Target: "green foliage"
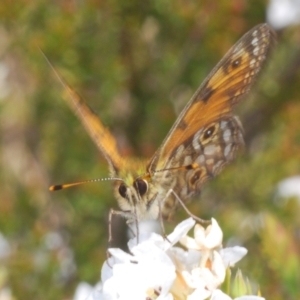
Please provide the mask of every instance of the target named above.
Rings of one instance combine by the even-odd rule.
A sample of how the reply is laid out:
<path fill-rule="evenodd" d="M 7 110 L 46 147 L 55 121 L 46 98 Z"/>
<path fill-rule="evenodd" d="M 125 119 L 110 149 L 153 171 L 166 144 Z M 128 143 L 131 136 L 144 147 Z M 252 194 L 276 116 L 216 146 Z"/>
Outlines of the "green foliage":
<path fill-rule="evenodd" d="M 106 163 L 90 140 L 79 122 L 62 100 L 62 88 L 40 52 L 40 47 L 51 62 L 74 88 L 82 95 L 116 136 L 123 153 L 150 157 L 164 138 L 175 119 L 176 115 L 208 73 L 236 40 L 253 26 L 264 21 L 266 1 L 157 1 L 10 1 L 0 7 L 0 82 L 1 154 L 0 231 L 8 240 L 11 246 L 11 255 L 0 260 L 0 287 L 9 286 L 16 299 L 71 299 L 78 282 L 87 281 L 93 284 L 99 279 L 99 270 L 106 257 L 109 208 L 117 208 L 109 182 L 98 183 L 50 194 L 47 187 L 52 184 L 92 178 L 103 178 L 108 176 Z M 277 48 L 266 71 L 259 81 L 256 92 L 238 107 L 245 128 L 246 151 L 215 180 L 207 184 L 200 199 L 196 199 L 189 207 L 193 213 L 204 218 L 215 217 L 225 232 L 225 241 L 230 238 L 246 246 L 249 252 L 241 266 L 244 274 L 259 285 L 263 296 L 270 299 L 298 299 L 300 295 L 299 282 L 299 200 L 274 201 L 275 188 L 279 181 L 300 172 L 300 161 L 299 28 L 294 27 L 281 32 Z M 125 235 L 123 222 L 114 224 L 118 239 L 114 243 L 124 244 Z M 182 210 L 173 218 L 177 220 L 187 217 Z"/>

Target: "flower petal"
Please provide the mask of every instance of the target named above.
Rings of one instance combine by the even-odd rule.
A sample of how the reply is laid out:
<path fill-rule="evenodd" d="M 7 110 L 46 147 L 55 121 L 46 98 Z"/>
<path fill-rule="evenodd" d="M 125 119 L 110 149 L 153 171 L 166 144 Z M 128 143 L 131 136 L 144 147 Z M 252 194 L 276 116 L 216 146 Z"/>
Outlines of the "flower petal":
<path fill-rule="evenodd" d="M 223 233 L 220 227 L 217 222 L 213 217 L 212 219 L 212 223 L 206 230 L 206 240 L 205 238 L 204 244 L 205 248 L 210 249 L 214 249 L 221 246 L 223 237 Z"/>
<path fill-rule="evenodd" d="M 196 240 L 188 236 L 184 236 L 180 239 L 180 243 L 184 246 L 189 249 L 200 250 L 202 249 L 200 248 L 198 242 L 197 244 Z"/>
<path fill-rule="evenodd" d="M 198 288 L 190 294 L 187 298 L 187 300 L 203 300 L 208 298 L 211 294 L 211 292 L 205 289 Z"/>
<path fill-rule="evenodd" d="M 220 253 L 223 259 L 224 263 L 226 267 L 232 267 L 247 254 L 248 250 L 246 248 L 238 246 L 234 246 L 234 247 L 225 248 L 220 250 Z"/>
<path fill-rule="evenodd" d="M 221 291 L 221 290 L 218 289 L 214 291 L 211 297 L 211 300 L 231 300 L 233 299 L 226 294 Z"/>
<path fill-rule="evenodd" d="M 223 260 L 221 256 L 217 251 L 213 251 L 212 270 L 213 275 L 214 273 L 215 281 L 215 285 L 210 288 L 216 288 L 224 281 L 226 274 L 226 269 Z"/>
<path fill-rule="evenodd" d="M 176 244 L 182 237 L 186 235 L 189 230 L 194 226 L 196 222 L 195 221 L 193 218 L 189 218 L 185 220 L 177 225 L 172 233 L 168 235 L 167 239 L 171 244 L 172 245 Z"/>
<path fill-rule="evenodd" d="M 247 295 L 239 297 L 238 297 L 233 300 L 265 300 L 265 298 L 259 296 L 251 295 Z"/>

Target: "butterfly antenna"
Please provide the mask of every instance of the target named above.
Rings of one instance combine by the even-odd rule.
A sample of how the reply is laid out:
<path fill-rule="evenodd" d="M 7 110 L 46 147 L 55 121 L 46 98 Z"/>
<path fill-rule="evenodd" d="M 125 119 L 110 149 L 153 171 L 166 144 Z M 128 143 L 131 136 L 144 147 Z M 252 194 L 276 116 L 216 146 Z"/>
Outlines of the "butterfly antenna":
<path fill-rule="evenodd" d="M 56 76 L 61 83 L 64 88 L 69 92 L 71 92 L 69 87 L 65 80 L 63 78 L 59 73 L 57 70 L 50 61 L 46 55 L 40 47 L 38 47 L 41 53 L 50 67 L 53 71 Z"/>
<path fill-rule="evenodd" d="M 63 184 L 59 185 L 53 185 L 49 187 L 49 191 L 55 191 L 64 189 L 80 185 L 87 183 L 97 182 L 106 181 L 123 181 L 123 179 L 119 178 L 110 177 L 106 178 L 100 178 L 87 180 L 70 183 Z"/>
<path fill-rule="evenodd" d="M 156 172 L 154 173 L 167 171 L 184 170 L 190 170 L 199 168 L 199 165 L 196 163 L 192 163 L 194 164 L 191 164 L 183 166 L 182 166 L 167 168 L 153 171 Z"/>
<path fill-rule="evenodd" d="M 200 166 L 196 163 L 192 164 L 191 164 L 183 166 L 174 167 L 162 169 L 156 170 L 152 173 L 155 173 L 167 171 L 171 171 L 184 170 L 189 170 L 196 169 Z M 138 178 L 140 178 L 151 177 L 150 172 L 148 172 L 138 176 Z"/>

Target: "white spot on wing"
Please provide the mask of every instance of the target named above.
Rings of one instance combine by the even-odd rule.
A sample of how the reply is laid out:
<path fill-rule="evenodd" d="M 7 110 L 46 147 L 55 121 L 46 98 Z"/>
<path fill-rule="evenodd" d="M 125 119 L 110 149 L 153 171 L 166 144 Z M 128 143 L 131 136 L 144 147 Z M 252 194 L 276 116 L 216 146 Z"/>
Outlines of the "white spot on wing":
<path fill-rule="evenodd" d="M 232 147 L 232 146 L 233 145 L 229 144 L 225 147 L 224 151 L 224 155 L 227 159 L 231 151 Z"/>
<path fill-rule="evenodd" d="M 197 132 L 194 137 L 192 143 L 193 148 L 196 150 L 200 149 L 200 143 L 199 138 L 202 131 L 203 130 L 201 130 Z"/>
<path fill-rule="evenodd" d="M 196 159 L 196 163 L 200 165 L 203 165 L 205 161 L 205 156 L 203 155 L 201 155 Z"/>
<path fill-rule="evenodd" d="M 231 133 L 230 129 L 226 129 L 223 134 L 223 138 L 226 143 L 230 141 L 231 139 Z"/>
<path fill-rule="evenodd" d="M 215 145 L 209 145 L 205 147 L 204 150 L 204 154 L 207 155 L 213 155 L 216 151 L 216 149 Z"/>
<path fill-rule="evenodd" d="M 256 59 L 252 59 L 250 62 L 250 67 L 253 68 L 255 67 Z"/>
<path fill-rule="evenodd" d="M 258 39 L 256 36 L 251 42 L 251 43 L 253 46 L 257 45 L 258 41 Z"/>
<path fill-rule="evenodd" d="M 192 157 L 190 156 L 186 156 L 184 159 L 183 165 L 184 164 L 186 166 L 192 164 L 193 160 L 192 162 Z"/>
<path fill-rule="evenodd" d="M 221 121 L 220 126 L 223 131 L 227 126 L 228 122 L 226 121 Z"/>
<path fill-rule="evenodd" d="M 206 161 L 207 166 L 208 165 L 214 165 L 214 159 L 212 158 L 208 159 Z"/>
<path fill-rule="evenodd" d="M 184 149 L 184 146 L 182 145 L 180 145 L 177 150 L 175 156 L 177 158 L 179 158 L 181 156 Z"/>

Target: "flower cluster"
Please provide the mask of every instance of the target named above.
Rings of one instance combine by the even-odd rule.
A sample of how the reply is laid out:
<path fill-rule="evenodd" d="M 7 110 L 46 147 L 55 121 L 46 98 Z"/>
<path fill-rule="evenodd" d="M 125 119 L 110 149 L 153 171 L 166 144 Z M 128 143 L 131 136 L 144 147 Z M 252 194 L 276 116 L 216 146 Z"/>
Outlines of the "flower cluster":
<path fill-rule="evenodd" d="M 138 239 L 133 237 L 128 243 L 130 254 L 118 249 L 112 248 L 108 250 L 111 257 L 104 263 L 101 274 L 102 282 L 95 288 L 87 299 L 92 300 L 100 300 L 104 299 L 111 300 L 152 300 L 156 299 L 163 300 L 181 299 L 196 300 L 206 299 L 219 300 L 231 300 L 229 296 L 222 292 L 220 288 L 225 279 L 227 268 L 231 267 L 247 253 L 247 249 L 240 247 L 222 248 L 223 234 L 216 220 L 212 219 L 211 225 L 206 228 L 196 223 L 191 217 L 178 225 L 172 233 L 165 238 L 155 233 L 141 234 Z M 243 296 L 235 299 L 244 300 L 264 299 L 257 296 Z M 194 238 L 188 237 L 187 233 L 194 226 Z M 175 246 L 179 241 L 187 250 Z"/>

